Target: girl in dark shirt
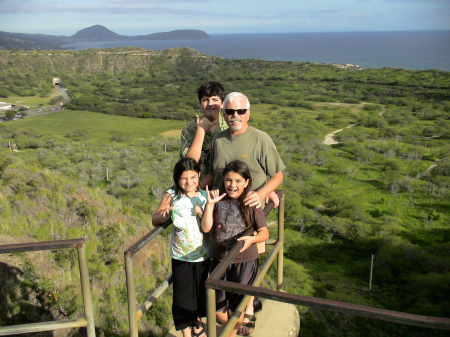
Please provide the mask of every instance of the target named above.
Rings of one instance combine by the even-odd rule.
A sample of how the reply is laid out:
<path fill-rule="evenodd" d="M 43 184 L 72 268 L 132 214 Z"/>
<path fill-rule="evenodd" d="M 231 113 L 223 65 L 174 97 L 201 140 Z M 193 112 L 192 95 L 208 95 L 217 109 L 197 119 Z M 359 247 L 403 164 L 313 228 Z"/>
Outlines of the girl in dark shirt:
<path fill-rule="evenodd" d="M 246 206 L 243 201 L 251 186 L 251 177 L 250 172 L 246 164 L 238 159 L 229 163 L 223 171 L 225 192 L 221 196 L 218 190 L 207 191 L 208 199 L 202 220 L 202 228 L 205 233 L 210 232 L 213 245 L 214 268 L 220 262 L 237 241 L 244 241 L 243 247 L 221 279 L 248 285 L 252 283 L 256 276 L 258 264 L 258 254 L 256 243 L 267 241 L 269 237 L 266 221 L 262 209 Z M 216 315 L 221 324 L 225 325 L 234 310 L 242 299 L 242 295 L 216 290 Z M 243 318 L 243 314 L 230 335 L 235 337 Z M 251 236 L 241 236 L 249 228 L 253 228 L 257 235 Z"/>

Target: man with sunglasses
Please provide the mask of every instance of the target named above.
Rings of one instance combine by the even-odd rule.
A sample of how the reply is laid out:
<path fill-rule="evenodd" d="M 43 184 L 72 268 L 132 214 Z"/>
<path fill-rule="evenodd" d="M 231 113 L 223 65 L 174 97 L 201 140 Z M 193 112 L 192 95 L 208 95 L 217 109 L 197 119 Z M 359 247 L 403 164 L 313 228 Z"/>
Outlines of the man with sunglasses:
<path fill-rule="evenodd" d="M 249 166 L 252 177 L 252 189 L 254 191 L 249 193 L 244 201 L 247 205 L 259 207 L 268 196 L 280 185 L 283 180 L 283 171 L 285 167 L 270 136 L 266 133 L 251 126 L 248 123 L 250 116 L 250 103 L 247 97 L 241 93 L 236 92 L 232 92 L 225 99 L 223 104 L 224 108 L 223 117 L 229 128 L 215 135 L 213 139 L 211 150 L 210 173 L 213 177 L 212 189 L 223 189 L 223 181 L 222 172 L 224 167 L 230 162 L 237 159 L 244 161 Z"/>
<path fill-rule="evenodd" d="M 210 149 L 213 136 L 223 130 L 229 128 L 220 114 L 223 105 L 223 101 L 226 95 L 223 86 L 218 82 L 211 81 L 202 84 L 197 91 L 200 108 L 202 112 L 202 116 L 196 115 L 196 120 L 191 121 L 182 130 L 180 146 L 180 157 L 189 157 L 195 159 L 202 166 L 202 172 L 201 176 L 204 177 L 208 174 L 210 162 Z"/>

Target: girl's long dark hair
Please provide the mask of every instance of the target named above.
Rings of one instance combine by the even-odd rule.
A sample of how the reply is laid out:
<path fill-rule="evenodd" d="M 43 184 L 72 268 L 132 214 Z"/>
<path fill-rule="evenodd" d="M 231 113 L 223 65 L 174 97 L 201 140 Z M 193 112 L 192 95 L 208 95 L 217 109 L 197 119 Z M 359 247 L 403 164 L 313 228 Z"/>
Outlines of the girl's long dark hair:
<path fill-rule="evenodd" d="M 184 171 L 194 171 L 200 174 L 200 165 L 193 159 L 188 157 L 184 157 L 179 160 L 175 165 L 173 172 L 173 180 L 174 184 L 172 188 L 174 189 L 175 195 L 172 201 L 172 205 L 176 201 L 180 199 L 180 197 L 184 194 L 184 190 L 179 186 L 179 180 Z M 197 191 L 200 189 L 197 185 Z"/>
<path fill-rule="evenodd" d="M 234 160 L 226 165 L 223 171 L 223 177 L 229 172 L 234 172 L 242 176 L 244 179 L 249 181 L 247 186 L 244 190 L 242 194 L 238 197 L 238 201 L 239 209 L 244 218 L 246 225 L 246 229 L 252 227 L 252 223 L 250 217 L 249 206 L 245 205 L 243 201 L 248 193 L 251 189 L 252 180 L 249 168 L 243 161 L 238 160 Z"/>

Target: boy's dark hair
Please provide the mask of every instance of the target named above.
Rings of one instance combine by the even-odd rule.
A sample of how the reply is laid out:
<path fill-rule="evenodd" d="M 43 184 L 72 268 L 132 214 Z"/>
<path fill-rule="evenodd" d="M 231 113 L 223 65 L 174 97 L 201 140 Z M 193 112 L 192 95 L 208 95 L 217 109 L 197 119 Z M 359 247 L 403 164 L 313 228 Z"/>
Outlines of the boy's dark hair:
<path fill-rule="evenodd" d="M 212 82 L 206 82 L 201 85 L 198 89 L 197 91 L 199 103 L 201 101 L 202 97 L 206 97 L 219 96 L 222 101 L 223 102 L 226 96 L 226 95 L 225 91 L 223 87 L 220 83 L 215 81 L 210 81 Z"/>
<path fill-rule="evenodd" d="M 197 161 L 192 158 L 186 157 L 182 158 L 175 164 L 173 172 L 173 181 L 174 183 L 173 188 L 175 192 L 175 195 L 172 201 L 172 205 L 176 201 L 180 199 L 181 195 L 185 193 L 184 192 L 179 185 L 179 180 L 181 176 L 184 171 L 194 171 L 200 174 L 201 168 Z M 197 191 L 200 189 L 197 185 Z"/>
<path fill-rule="evenodd" d="M 242 161 L 238 160 L 234 160 L 226 165 L 223 171 L 223 177 L 229 172 L 234 172 L 242 176 L 244 179 L 249 181 L 247 186 L 239 197 L 238 200 L 239 209 L 245 220 L 246 224 L 246 229 L 252 227 L 252 222 L 250 218 L 249 210 L 249 206 L 244 204 L 243 200 L 244 200 L 247 194 L 251 189 L 252 180 L 250 171 L 246 163 Z"/>

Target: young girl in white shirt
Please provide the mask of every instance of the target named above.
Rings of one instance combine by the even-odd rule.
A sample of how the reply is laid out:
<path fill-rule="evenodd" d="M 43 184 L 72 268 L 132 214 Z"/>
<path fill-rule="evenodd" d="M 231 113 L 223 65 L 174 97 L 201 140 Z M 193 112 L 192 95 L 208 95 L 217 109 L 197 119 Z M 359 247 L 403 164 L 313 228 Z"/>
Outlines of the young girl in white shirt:
<path fill-rule="evenodd" d="M 172 258 L 173 292 L 173 299 L 172 312 L 176 330 L 182 330 L 183 337 L 207 337 L 200 318 L 206 316 L 206 297 L 204 284 L 209 272 L 211 252 L 211 244 L 208 236 L 201 230 L 201 219 L 207 199 L 206 191 L 199 189 L 200 166 L 194 159 L 185 157 L 179 160 L 174 168 L 173 177 L 174 184 L 172 188 L 166 191 L 152 219 L 153 226 L 161 225 L 171 218 L 173 222 L 171 237 L 170 254 Z"/>

